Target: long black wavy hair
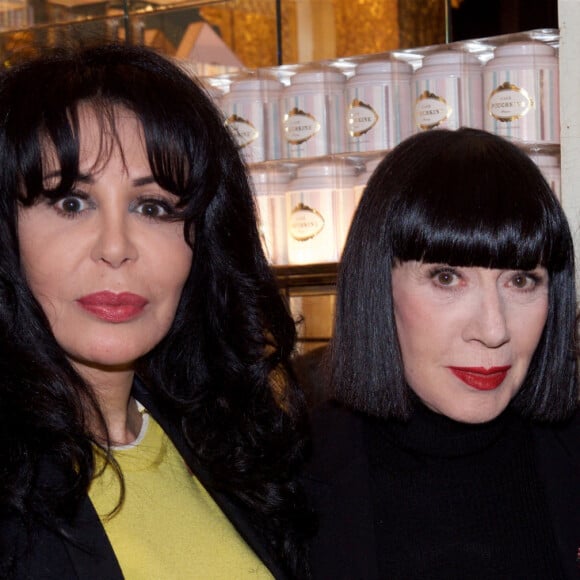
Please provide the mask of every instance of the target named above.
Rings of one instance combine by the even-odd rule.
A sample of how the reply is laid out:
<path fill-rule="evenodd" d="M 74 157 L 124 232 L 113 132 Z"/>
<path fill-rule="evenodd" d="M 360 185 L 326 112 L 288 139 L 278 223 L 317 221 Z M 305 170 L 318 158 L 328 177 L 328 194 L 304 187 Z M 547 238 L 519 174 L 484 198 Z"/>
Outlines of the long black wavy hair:
<path fill-rule="evenodd" d="M 272 552 L 295 578 L 307 576 L 301 545 L 309 524 L 295 476 L 304 448 L 303 402 L 288 362 L 294 346 L 295 329 L 261 248 L 254 207 L 245 167 L 217 109 L 200 86 L 166 58 L 142 47 L 107 45 L 75 50 L 57 50 L 3 72 L 0 82 L 0 402 L 0 511 L 20 517 L 29 524 L 36 518 L 50 523 L 73 513 L 87 491 L 93 474 L 93 436 L 88 430 L 88 416 L 99 410 L 91 389 L 73 369 L 52 334 L 48 321 L 29 289 L 20 266 L 17 221 L 19 203 L 27 206 L 49 194 L 43 187 L 43 151 L 48 143 L 54 145 L 61 169 L 60 182 L 52 194 L 70 190 L 79 175 L 79 105 L 88 106 L 114 135 L 114 111 L 125 108 L 135 114 L 142 126 L 152 174 L 161 187 L 179 196 L 186 240 L 194 251 L 192 265 L 172 327 L 161 343 L 138 363 L 137 373 L 165 411 L 181 424 L 185 437 L 216 486 L 247 507 L 269 543 Z M 60 465 L 63 478 L 56 485 L 42 480 L 44 462 Z"/>
<path fill-rule="evenodd" d="M 576 301 L 572 236 L 563 210 L 538 168 L 526 154 L 515 145 L 497 136 L 475 129 L 462 129 L 455 131 L 439 130 L 418 134 L 404 141 L 389 153 L 372 174 L 355 215 L 344 251 L 338 280 L 336 321 L 329 359 L 330 379 L 337 399 L 354 408 L 377 416 L 407 418 L 412 412 L 414 399 L 406 383 L 394 317 L 391 276 L 394 263 L 412 260 L 453 265 L 529 270 L 543 265 L 549 273 L 549 304 L 547 321 L 524 382 L 511 404 L 522 415 L 541 421 L 556 421 L 565 419 L 578 403 L 578 387 L 576 348 Z"/>

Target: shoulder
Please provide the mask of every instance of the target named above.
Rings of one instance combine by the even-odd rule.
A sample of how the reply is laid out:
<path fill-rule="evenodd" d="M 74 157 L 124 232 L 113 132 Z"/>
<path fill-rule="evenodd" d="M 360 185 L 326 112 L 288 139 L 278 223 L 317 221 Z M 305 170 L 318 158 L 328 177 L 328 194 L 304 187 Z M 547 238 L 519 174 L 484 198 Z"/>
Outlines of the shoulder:
<path fill-rule="evenodd" d="M 76 503 L 68 502 L 65 514 L 46 509 L 45 496 L 35 499 L 35 506 L 20 514 L 6 506 L 0 507 L 0 578 L 29 579 L 33 578 L 54 579 L 81 577 L 85 580 L 95 580 L 101 578 L 117 579 L 121 576 L 115 556 L 104 529 L 88 496 L 83 494 Z M 51 490 L 61 485 L 63 478 L 61 468 L 48 456 L 38 461 L 37 478 L 37 487 Z"/>
<path fill-rule="evenodd" d="M 566 461 L 572 461 L 580 470 L 580 407 L 575 411 L 570 418 L 565 421 L 557 423 L 537 423 L 532 426 L 532 430 L 536 447 L 540 456 L 546 456 L 547 460 L 568 462 Z"/>
<path fill-rule="evenodd" d="M 580 489 L 580 410 L 577 410 L 568 420 L 560 423 L 533 424 L 531 429 L 538 471 L 541 478 L 549 487 L 557 486 L 561 489 L 565 486 L 575 489 L 573 493 L 577 495 L 576 489 Z"/>
<path fill-rule="evenodd" d="M 333 479 L 341 474 L 366 462 L 366 453 L 364 439 L 364 427 L 366 420 L 365 416 L 342 406 L 336 402 L 328 402 L 314 410 L 311 415 L 311 453 L 305 469 L 306 478 L 317 480 Z"/>
<path fill-rule="evenodd" d="M 17 517 L 0 517 L 0 578 L 20 579 L 29 578 L 46 578 L 47 580 L 60 578 L 67 574 L 69 578 L 75 577 L 68 568 L 69 557 L 64 543 L 60 537 L 44 526 L 39 524 L 25 526 Z"/>
<path fill-rule="evenodd" d="M 580 549 L 580 496 L 578 492 L 580 488 L 580 412 L 577 411 L 569 420 L 556 424 L 538 424 L 531 426 L 538 473 L 546 496 L 563 561 L 567 567 L 567 577 L 577 578 L 577 568 L 576 559 Z"/>

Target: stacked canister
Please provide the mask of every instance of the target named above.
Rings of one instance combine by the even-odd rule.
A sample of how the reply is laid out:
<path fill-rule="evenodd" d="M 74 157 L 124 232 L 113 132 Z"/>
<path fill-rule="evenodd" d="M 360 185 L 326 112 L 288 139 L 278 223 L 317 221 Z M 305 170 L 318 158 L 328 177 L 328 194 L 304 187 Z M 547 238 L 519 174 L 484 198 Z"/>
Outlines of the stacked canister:
<path fill-rule="evenodd" d="M 224 113 L 224 122 L 230 128 L 249 167 L 255 192 L 265 249 L 273 264 L 304 264 L 339 260 L 351 220 L 366 183 L 385 153 L 413 133 L 444 128 L 452 130 L 467 126 L 486 130 L 512 140 L 524 148 L 541 169 L 556 194 L 560 192 L 559 147 L 559 111 L 557 33 L 553 31 L 530 33 L 341 60 L 257 70 L 218 82 L 224 93 L 214 100 Z"/>
<path fill-rule="evenodd" d="M 493 58 L 486 64 L 484 75 L 484 91 L 487 112 L 484 125 L 485 129 L 496 134 L 525 143 L 540 143 L 556 144 L 560 141 L 558 60 L 555 48 L 545 43 L 530 40 L 508 43 L 495 49 Z"/>

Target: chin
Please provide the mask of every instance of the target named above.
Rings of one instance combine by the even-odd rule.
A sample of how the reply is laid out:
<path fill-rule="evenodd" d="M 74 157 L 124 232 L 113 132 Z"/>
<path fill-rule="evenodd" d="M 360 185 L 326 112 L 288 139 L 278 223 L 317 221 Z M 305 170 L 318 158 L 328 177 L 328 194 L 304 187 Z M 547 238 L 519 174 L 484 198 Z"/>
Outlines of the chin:
<path fill-rule="evenodd" d="M 506 409 L 507 405 L 501 405 L 501 406 L 485 408 L 478 407 L 473 409 L 469 408 L 454 409 L 444 413 L 448 417 L 456 421 L 468 424 L 480 424 L 489 422 L 495 419 Z"/>
<path fill-rule="evenodd" d="M 82 368 L 103 370 L 112 372 L 117 371 L 134 370 L 137 361 L 149 351 L 125 353 L 119 349 L 115 352 L 92 352 L 84 357 L 81 353 L 69 357 L 77 368 L 82 374 Z"/>

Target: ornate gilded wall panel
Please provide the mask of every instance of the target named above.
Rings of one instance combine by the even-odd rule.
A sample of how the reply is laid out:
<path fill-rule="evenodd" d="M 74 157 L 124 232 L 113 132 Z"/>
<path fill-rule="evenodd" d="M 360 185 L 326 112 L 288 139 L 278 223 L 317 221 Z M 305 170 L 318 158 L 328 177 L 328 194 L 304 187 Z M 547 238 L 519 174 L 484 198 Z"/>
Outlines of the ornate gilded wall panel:
<path fill-rule="evenodd" d="M 222 5 L 210 6 L 200 9 L 201 16 L 211 24 L 219 28 L 220 35 L 227 44 L 247 67 L 252 68 L 276 65 L 277 49 L 276 14 L 275 0 L 232 0 Z"/>
<path fill-rule="evenodd" d="M 336 0 L 336 17 L 337 57 L 383 52 L 400 48 L 399 35 L 398 0 Z"/>
<path fill-rule="evenodd" d="M 419 1 L 409 0 L 399 0 L 400 48 L 409 48 L 421 46 L 427 46 L 435 44 L 440 44 L 445 42 L 445 6 L 446 0 L 423 0 Z"/>
<path fill-rule="evenodd" d="M 445 39 L 445 0 L 281 0 L 282 37 L 281 41 L 283 64 L 389 51 L 390 50 L 442 43 Z M 276 0 L 230 0 L 230 2 L 202 8 L 200 12 L 209 23 L 218 27 L 222 37 L 247 67 L 273 66 L 277 64 Z"/>

